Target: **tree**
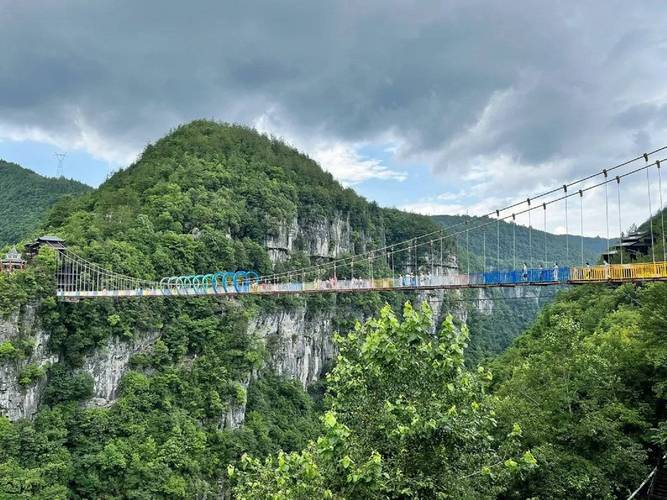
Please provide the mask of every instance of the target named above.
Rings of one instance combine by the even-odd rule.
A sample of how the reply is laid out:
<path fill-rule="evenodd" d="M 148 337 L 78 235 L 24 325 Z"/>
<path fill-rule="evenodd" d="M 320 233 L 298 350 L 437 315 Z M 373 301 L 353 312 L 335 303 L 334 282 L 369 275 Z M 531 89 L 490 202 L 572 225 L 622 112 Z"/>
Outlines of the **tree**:
<path fill-rule="evenodd" d="M 438 336 L 432 334 L 432 314 L 425 301 L 420 312 L 407 303 L 400 321 L 388 305 L 383 308 L 378 318 L 356 326 L 347 336 L 335 337 L 340 351 L 337 364 L 328 378 L 328 401 L 331 409 L 324 418 L 325 433 L 302 452 L 270 457 L 264 461 L 245 457 L 239 470 L 229 469 L 235 482 L 234 491 L 239 497 L 299 498 L 300 494 L 337 497 L 494 498 L 513 475 L 537 465 L 529 450 L 519 457 L 521 428 L 510 425 L 510 433 L 502 434 L 495 415 L 496 399 L 486 394 L 485 386 L 492 377 L 483 367 L 474 372 L 467 370 L 463 363 L 468 331 L 455 329 L 450 316 Z"/>

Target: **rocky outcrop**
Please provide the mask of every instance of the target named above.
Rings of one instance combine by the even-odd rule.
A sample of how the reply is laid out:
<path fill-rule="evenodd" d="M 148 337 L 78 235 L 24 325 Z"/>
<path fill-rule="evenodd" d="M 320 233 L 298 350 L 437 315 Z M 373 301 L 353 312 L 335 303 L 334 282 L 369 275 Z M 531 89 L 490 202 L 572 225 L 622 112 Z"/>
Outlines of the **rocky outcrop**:
<path fill-rule="evenodd" d="M 85 358 L 82 370 L 91 375 L 94 383 L 94 396 L 87 404 L 91 406 L 109 406 L 116 398 L 120 381 L 123 375 L 128 369 L 131 356 L 141 352 L 147 352 L 159 336 L 158 332 L 141 333 L 131 340 L 124 340 L 117 337 L 109 337 L 104 345 Z"/>
<path fill-rule="evenodd" d="M 34 365 L 46 369 L 49 365 L 58 361 L 58 357 L 48 352 L 47 345 L 49 336 L 40 327 L 36 319 L 36 312 L 34 307 L 26 306 L 5 319 L 0 318 L 0 344 L 7 342 L 17 344 L 21 341 L 29 341 L 32 345 L 31 353 L 23 359 L 6 359 L 0 362 L 0 413 L 12 420 L 23 418 L 30 418 L 36 413 L 45 381 L 43 378 L 26 387 L 20 385 L 19 380 L 22 369 L 29 365 Z"/>
<path fill-rule="evenodd" d="M 272 314 L 261 314 L 249 322 L 248 330 L 250 334 L 263 339 L 271 354 L 268 366 L 276 373 L 299 381 L 304 387 L 320 379 L 323 368 L 332 362 L 335 356 L 335 348 L 333 342 L 333 328 L 331 312 L 308 317 L 306 307 L 282 311 Z"/>
<path fill-rule="evenodd" d="M 347 253 L 353 253 L 352 232 L 348 215 L 338 214 L 331 218 L 319 218 L 308 221 L 299 221 L 296 217 L 276 227 L 266 238 L 265 243 L 269 256 L 274 263 L 286 261 L 290 253 L 296 250 L 303 250 L 312 258 L 334 258 Z"/>

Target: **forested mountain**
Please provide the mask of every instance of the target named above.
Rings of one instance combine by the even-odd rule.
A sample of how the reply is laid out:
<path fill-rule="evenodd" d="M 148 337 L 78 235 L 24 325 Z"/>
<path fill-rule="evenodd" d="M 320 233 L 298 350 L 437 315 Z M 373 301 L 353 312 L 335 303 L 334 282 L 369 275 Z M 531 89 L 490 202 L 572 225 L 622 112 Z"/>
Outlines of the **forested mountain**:
<path fill-rule="evenodd" d="M 47 178 L 39 175 L 18 165 L 0 160 L 0 247 L 10 243 L 17 243 L 20 239 L 30 236 L 39 226 L 43 221 L 47 211 L 58 199 L 68 195 L 76 195 L 89 191 L 89 187 L 76 181 L 60 178 Z"/>
<path fill-rule="evenodd" d="M 53 261 L 47 252 L 25 272 L 0 276 L 0 330 L 11 333 L 0 339 L 0 368 L 8 386 L 0 402 L 16 416 L 32 416 L 34 421 L 0 422 L 0 492 L 8 496 L 182 498 L 219 496 L 228 465 L 236 463 L 244 451 L 261 456 L 279 449 L 300 449 L 319 429 L 318 410 L 299 384 L 272 373 L 287 373 L 303 382 L 315 380 L 331 357 L 333 331 L 352 329 L 355 320 L 377 313 L 386 300 L 396 304 L 408 298 L 399 294 L 274 299 L 249 297 L 232 301 L 203 298 L 197 300 L 103 301 L 73 304 L 55 302 L 51 296 Z M 341 186 L 313 161 L 284 144 L 244 127 L 199 121 L 180 127 L 145 150 L 140 160 L 89 193 L 55 203 L 41 230 L 63 237 L 74 252 L 109 269 L 137 277 L 153 278 L 214 270 L 256 269 L 260 274 L 355 253 L 438 229 L 429 218 L 378 207 Z M 366 263 L 355 263 L 355 276 L 366 273 Z M 29 319 L 39 298 L 38 322 Z M 42 403 L 35 416 L 30 413 L 34 402 Z M 338 268 L 339 277 L 350 271 Z"/>

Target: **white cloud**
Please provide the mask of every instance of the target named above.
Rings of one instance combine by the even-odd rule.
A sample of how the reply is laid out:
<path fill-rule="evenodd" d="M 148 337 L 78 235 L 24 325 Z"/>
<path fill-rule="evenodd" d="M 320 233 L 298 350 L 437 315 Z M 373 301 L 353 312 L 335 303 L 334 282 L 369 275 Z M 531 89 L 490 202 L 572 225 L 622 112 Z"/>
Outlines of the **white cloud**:
<path fill-rule="evenodd" d="M 314 159 L 344 185 L 354 185 L 371 179 L 403 181 L 407 178 L 407 173 L 391 169 L 383 164 L 380 160 L 361 156 L 354 147 L 341 143 L 317 147 L 311 154 Z"/>

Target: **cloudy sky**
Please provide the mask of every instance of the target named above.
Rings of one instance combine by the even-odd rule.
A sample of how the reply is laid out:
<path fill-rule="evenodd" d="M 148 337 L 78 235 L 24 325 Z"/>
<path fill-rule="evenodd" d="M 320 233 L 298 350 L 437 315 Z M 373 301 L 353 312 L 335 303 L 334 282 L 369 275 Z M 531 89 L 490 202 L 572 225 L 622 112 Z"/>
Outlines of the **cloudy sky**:
<path fill-rule="evenodd" d="M 65 174 L 97 186 L 110 171 L 129 165 L 143 148 L 179 124 L 199 117 L 243 123 L 280 137 L 315 158 L 345 184 L 385 206 L 394 206 L 424 213 L 480 213 L 667 144 L 667 5 L 660 1 L 635 2 L 604 0 L 583 2 L 378 0 L 350 1 L 209 1 L 45 0 L 38 2 L 0 0 L 0 157 L 48 175 L 56 174 L 55 152 L 67 152 Z M 624 184 L 624 217 L 629 222 L 648 216 L 646 184 Z M 605 203 L 599 193 L 586 198 L 587 234 L 601 234 L 606 230 L 595 212 Z M 563 218 L 555 213 L 549 220 L 549 230 L 563 231 Z"/>

